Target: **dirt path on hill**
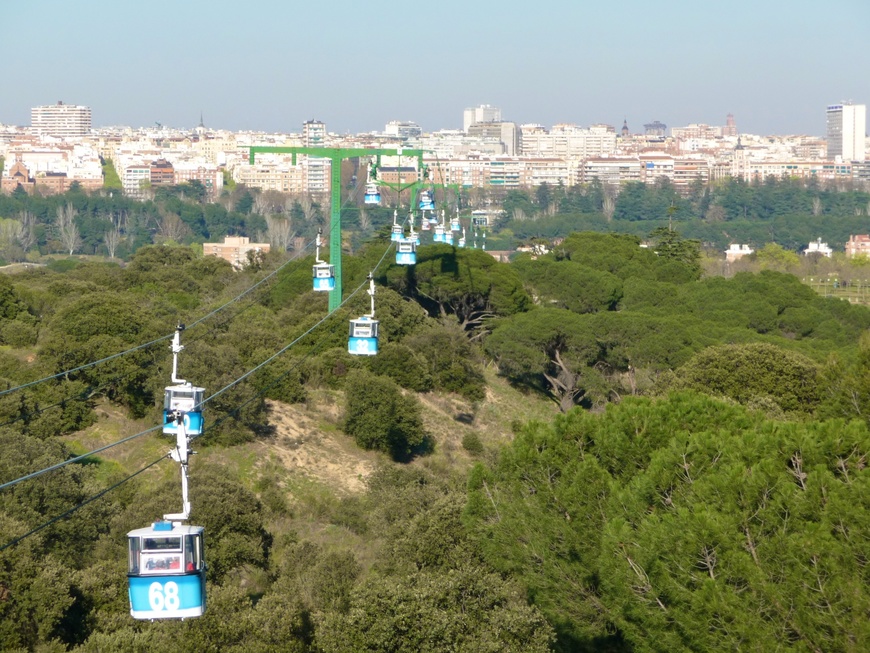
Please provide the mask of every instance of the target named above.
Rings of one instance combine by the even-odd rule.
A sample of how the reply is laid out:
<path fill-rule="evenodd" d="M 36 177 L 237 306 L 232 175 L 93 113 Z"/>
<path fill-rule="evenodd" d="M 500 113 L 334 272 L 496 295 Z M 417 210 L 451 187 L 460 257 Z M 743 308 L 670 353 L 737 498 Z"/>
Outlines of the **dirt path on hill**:
<path fill-rule="evenodd" d="M 365 488 L 365 480 L 376 467 L 377 455 L 360 450 L 346 435 L 336 430 L 323 428 L 323 421 L 294 406 L 267 400 L 268 422 L 275 430 L 273 437 L 264 444 L 272 455 L 286 468 L 337 490 L 352 493 L 362 492 Z M 315 415 L 320 414 L 326 419 L 330 417 L 323 412 L 332 412 L 330 406 L 317 406 Z"/>

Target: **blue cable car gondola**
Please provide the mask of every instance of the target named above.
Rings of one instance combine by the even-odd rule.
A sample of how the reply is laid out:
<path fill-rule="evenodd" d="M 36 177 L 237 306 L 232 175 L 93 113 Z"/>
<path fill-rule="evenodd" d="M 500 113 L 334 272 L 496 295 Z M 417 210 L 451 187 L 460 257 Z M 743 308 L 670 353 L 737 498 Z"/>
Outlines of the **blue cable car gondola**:
<path fill-rule="evenodd" d="M 367 205 L 379 205 L 381 201 L 381 196 L 377 182 L 377 165 L 371 164 L 368 169 L 367 176 L 367 180 L 364 197 L 364 203 Z"/>
<path fill-rule="evenodd" d="M 448 238 L 447 233 L 443 225 L 436 225 L 434 228 L 433 241 L 437 243 L 448 243 Z"/>
<path fill-rule="evenodd" d="M 335 276 L 334 265 L 325 262 L 320 260 L 319 253 L 321 245 L 321 233 L 319 230 L 316 236 L 316 249 L 315 264 L 312 269 L 313 281 L 313 291 L 332 291 L 335 287 Z"/>
<path fill-rule="evenodd" d="M 348 353 L 355 355 L 376 355 L 378 350 L 378 330 L 379 322 L 367 316 L 362 316 L 359 318 L 350 320 L 350 331 L 348 345 Z"/>
<path fill-rule="evenodd" d="M 450 220 L 450 230 L 456 232 L 458 232 L 462 230 L 460 221 L 458 217 L 456 217 Z"/>
<path fill-rule="evenodd" d="M 187 433 L 191 435 L 200 435 L 203 429 L 202 404 L 204 392 L 204 388 L 196 387 L 189 383 L 184 383 L 177 385 L 164 387 L 163 434 L 174 435 L 177 431 L 178 427 L 176 423 L 172 421 L 171 416 L 174 411 L 178 410 L 184 412 L 184 425 Z"/>
<path fill-rule="evenodd" d="M 178 430 L 178 425 L 171 417 L 176 411 L 180 411 L 184 416 L 184 426 L 187 433 L 193 436 L 200 435 L 203 429 L 202 406 L 204 394 L 204 388 L 194 386 L 183 379 L 177 377 L 177 355 L 185 348 L 180 343 L 180 334 L 185 328 L 184 324 L 179 324 L 176 329 L 170 349 L 173 353 L 173 366 L 171 379 L 175 385 L 164 387 L 163 434 L 174 435 Z"/>
<path fill-rule="evenodd" d="M 206 568 L 203 527 L 183 524 L 189 517 L 191 506 L 188 495 L 188 472 L 190 432 L 187 427 L 191 414 L 180 408 L 173 408 L 165 418 L 171 423 L 176 439 L 175 446 L 170 452 L 170 457 L 181 465 L 182 509 L 180 513 L 164 514 L 162 521 L 154 522 L 151 526 L 128 532 L 128 591 L 131 617 L 138 619 L 182 619 L 200 617 L 206 610 Z M 171 348 L 173 353 L 172 381 L 176 383 L 187 384 L 184 380 L 177 378 L 178 356 L 183 347 L 180 343 L 180 334 L 185 326 L 179 325 L 176 329 Z M 198 411 L 200 434 L 202 430 L 201 398 L 204 388 L 195 388 L 200 394 L 200 401 L 194 400 L 193 408 Z"/>
<path fill-rule="evenodd" d="M 403 265 L 416 265 L 416 244 L 413 233 L 411 238 L 399 241 L 396 246 L 396 264 Z"/>
<path fill-rule="evenodd" d="M 364 197 L 364 203 L 368 205 L 379 205 L 381 201 L 381 195 L 376 182 L 369 182 L 366 186 Z"/>
<path fill-rule="evenodd" d="M 323 262 L 313 265 L 313 291 L 332 291 L 335 287 L 335 278 L 334 265 Z"/>
<path fill-rule="evenodd" d="M 435 211 L 435 205 L 434 194 L 432 190 L 426 189 L 421 191 L 419 201 L 419 209 L 424 211 L 429 210 Z"/>
<path fill-rule="evenodd" d="M 374 298 L 375 288 L 372 274 L 368 274 L 370 286 L 367 292 L 371 298 L 371 313 L 350 321 L 350 328 L 348 344 L 348 353 L 354 355 L 376 355 L 378 350 L 378 332 L 379 322 L 374 319 Z"/>
<path fill-rule="evenodd" d="M 206 607 L 206 568 L 204 552 L 204 528 L 159 520 L 149 527 L 128 532 L 128 575 L 131 616 L 137 619 L 182 619 L 202 616 Z"/>

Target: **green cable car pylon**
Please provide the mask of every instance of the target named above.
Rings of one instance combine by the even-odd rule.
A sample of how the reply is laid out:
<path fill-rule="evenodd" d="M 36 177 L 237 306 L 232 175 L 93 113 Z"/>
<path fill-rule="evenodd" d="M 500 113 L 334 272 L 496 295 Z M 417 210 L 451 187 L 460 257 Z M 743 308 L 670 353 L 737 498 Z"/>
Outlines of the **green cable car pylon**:
<path fill-rule="evenodd" d="M 329 263 L 334 266 L 335 276 L 335 288 L 329 292 L 328 308 L 331 313 L 340 306 L 342 301 L 341 226 L 341 161 L 346 159 L 376 156 L 379 162 L 381 156 L 393 156 L 412 157 L 418 159 L 418 171 L 423 169 L 423 150 L 399 148 L 388 149 L 372 148 L 287 147 L 271 146 L 250 146 L 249 163 L 254 165 L 256 153 L 292 154 L 292 165 L 295 165 L 298 154 L 319 158 L 329 159 L 331 163 L 331 173 L 330 188 L 331 198 L 329 239 L 330 243 L 330 256 Z"/>

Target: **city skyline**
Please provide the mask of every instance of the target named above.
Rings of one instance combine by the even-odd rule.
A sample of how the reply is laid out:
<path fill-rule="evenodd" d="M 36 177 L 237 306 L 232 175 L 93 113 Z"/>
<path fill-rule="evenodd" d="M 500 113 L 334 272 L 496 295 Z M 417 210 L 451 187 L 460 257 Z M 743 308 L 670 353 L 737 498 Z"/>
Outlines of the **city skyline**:
<path fill-rule="evenodd" d="M 237 131 L 298 132 L 306 119 L 322 120 L 332 133 L 380 132 L 390 120 L 410 120 L 428 131 L 462 128 L 463 110 L 486 103 L 501 108 L 503 120 L 549 126 L 557 123 L 628 125 L 633 133 L 643 132 L 643 124 L 658 120 L 672 127 L 697 123 L 723 125 L 731 112 L 741 133 L 825 135 L 825 107 L 845 101 L 868 103 L 862 32 L 870 22 L 870 4 L 863 0 L 832 0 L 823 7 L 805 0 L 753 3 L 741 0 L 725 5 L 668 0 L 653 4 L 630 0 L 606 7 L 547 0 L 530 9 L 488 0 L 472 4 L 446 0 L 435 10 L 412 15 L 378 11 L 370 5 L 338 1 L 331 16 L 295 9 L 291 4 L 262 1 L 243 14 L 223 0 L 179 4 L 156 0 L 145 14 L 135 5 L 94 0 L 88 3 L 49 2 L 37 13 L 18 3 L 9 7 L 0 30 L 8 62 L 18 57 L 27 65 L 8 65 L 0 107 L 0 123 L 28 125 L 31 107 L 62 102 L 91 107 L 94 127 L 114 125 L 196 127 L 201 114 L 207 127 Z"/>

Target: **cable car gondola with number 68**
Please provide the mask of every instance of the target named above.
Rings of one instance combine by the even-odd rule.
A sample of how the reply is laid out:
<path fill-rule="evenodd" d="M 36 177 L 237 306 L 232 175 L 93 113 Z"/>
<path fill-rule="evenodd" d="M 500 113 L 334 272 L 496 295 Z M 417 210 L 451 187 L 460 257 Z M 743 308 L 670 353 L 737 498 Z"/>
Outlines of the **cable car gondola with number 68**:
<path fill-rule="evenodd" d="M 206 596 L 203 527 L 158 520 L 151 527 L 138 529 L 128 533 L 129 560 L 128 566 L 129 595 L 131 606 L 131 615 L 137 619 L 154 619 L 191 618 L 200 616 L 205 612 Z"/>

